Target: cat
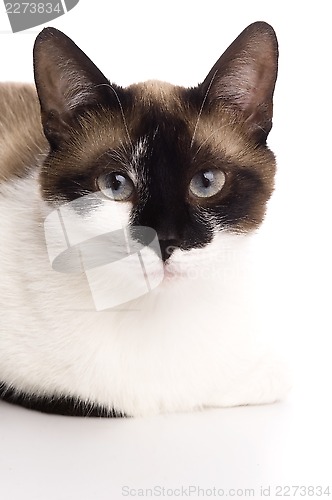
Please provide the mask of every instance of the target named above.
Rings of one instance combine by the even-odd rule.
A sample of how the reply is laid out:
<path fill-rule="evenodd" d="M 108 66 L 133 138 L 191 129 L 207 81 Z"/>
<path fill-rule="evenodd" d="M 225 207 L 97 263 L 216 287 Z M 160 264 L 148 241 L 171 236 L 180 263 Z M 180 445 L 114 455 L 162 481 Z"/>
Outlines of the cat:
<path fill-rule="evenodd" d="M 81 416 L 142 416 L 215 407 L 272 403 L 283 398 L 290 387 L 282 364 L 264 342 L 264 332 L 258 328 L 250 270 L 250 244 L 263 220 L 269 198 L 273 192 L 276 160 L 266 143 L 272 124 L 272 104 L 278 64 L 278 43 L 273 28 L 264 22 L 256 22 L 247 27 L 220 57 L 203 82 L 191 89 L 151 80 L 124 88 L 110 82 L 84 53 L 63 32 L 47 27 L 36 38 L 34 49 L 35 84 L 4 83 L 0 87 L 0 235 L 0 398 L 42 412 Z M 71 225 L 71 233 L 83 231 L 79 246 L 61 246 L 61 227 Z M 78 248 L 86 250 L 84 240 L 91 241 L 89 269 L 80 266 Z M 138 260 L 156 283 L 142 292 L 142 271 Z M 124 260 L 125 232 L 134 246 Z M 69 219 L 60 221 L 60 213 Z"/>

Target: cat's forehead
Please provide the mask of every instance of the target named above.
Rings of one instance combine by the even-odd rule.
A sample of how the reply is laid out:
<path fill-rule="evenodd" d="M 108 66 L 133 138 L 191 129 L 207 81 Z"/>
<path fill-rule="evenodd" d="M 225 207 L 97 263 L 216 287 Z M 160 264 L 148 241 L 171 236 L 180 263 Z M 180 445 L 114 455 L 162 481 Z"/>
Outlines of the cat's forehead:
<path fill-rule="evenodd" d="M 141 104 L 147 106 L 159 106 L 160 110 L 171 112 L 179 111 L 183 104 L 180 97 L 180 88 L 169 83 L 157 80 L 149 80 L 144 82 L 133 84 L 128 87 L 128 91 L 132 93 L 134 99 Z"/>
<path fill-rule="evenodd" d="M 72 145 L 72 151 L 84 161 L 88 156 L 95 157 L 108 150 L 115 150 L 127 146 L 134 151 L 139 150 L 143 153 L 142 143 L 148 143 L 151 148 L 156 141 L 164 144 L 164 149 L 176 149 L 176 144 L 182 141 L 180 146 L 193 151 L 208 149 L 213 152 L 221 153 L 227 158 L 252 163 L 252 156 L 257 146 L 253 143 L 251 148 L 242 123 L 237 120 L 237 116 L 217 104 L 213 109 L 203 112 L 204 96 L 197 96 L 193 90 L 174 85 L 156 80 L 150 80 L 145 82 L 133 84 L 123 90 L 123 94 L 118 94 L 117 108 L 110 108 L 86 113 L 82 121 L 82 130 L 78 133 L 74 131 Z"/>
<path fill-rule="evenodd" d="M 188 111 L 190 99 L 185 94 L 186 89 L 168 83 L 154 80 L 133 84 L 116 94 L 117 99 L 116 106 L 100 108 L 95 108 L 85 113 L 80 120 L 81 126 L 79 131 L 73 128 L 70 147 L 77 159 L 85 160 L 87 156 L 95 157 L 109 150 L 122 149 L 126 147 L 133 151 L 138 149 L 142 151 L 141 144 L 148 141 L 150 145 L 158 139 L 179 135 L 181 126 L 182 134 L 189 138 L 193 133 L 195 125 Z M 190 114 L 197 117 L 197 113 L 194 112 Z"/>

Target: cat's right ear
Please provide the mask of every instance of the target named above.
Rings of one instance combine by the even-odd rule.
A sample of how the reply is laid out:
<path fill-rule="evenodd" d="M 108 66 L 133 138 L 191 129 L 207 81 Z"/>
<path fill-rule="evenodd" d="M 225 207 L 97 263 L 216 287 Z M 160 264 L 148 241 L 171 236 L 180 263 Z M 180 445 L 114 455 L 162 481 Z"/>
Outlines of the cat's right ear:
<path fill-rule="evenodd" d="M 260 142 L 264 142 L 272 126 L 273 96 L 277 76 L 278 62 L 278 45 L 276 36 L 272 27 L 264 22 L 255 22 L 247 27 L 233 42 L 216 63 L 201 86 L 205 101 L 212 109 L 218 101 L 225 106 L 240 112 L 245 120 L 248 132 L 254 136 Z"/>
<path fill-rule="evenodd" d="M 54 28 L 45 28 L 38 36 L 35 42 L 33 55 L 34 59 L 34 72 L 37 91 L 40 100 L 42 121 L 44 132 L 52 147 L 57 147 L 61 141 L 67 137 L 73 118 L 83 110 L 92 105 L 101 104 L 110 99 L 110 85 L 108 80 L 77 45 L 69 38 L 61 32 Z"/>

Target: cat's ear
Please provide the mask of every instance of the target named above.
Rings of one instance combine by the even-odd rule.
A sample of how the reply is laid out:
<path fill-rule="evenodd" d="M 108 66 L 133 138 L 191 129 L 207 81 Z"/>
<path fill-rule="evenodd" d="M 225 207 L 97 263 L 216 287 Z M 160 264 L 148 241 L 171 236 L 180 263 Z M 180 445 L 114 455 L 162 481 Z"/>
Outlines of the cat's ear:
<path fill-rule="evenodd" d="M 228 48 L 216 63 L 202 85 L 203 94 L 211 106 L 217 101 L 222 101 L 226 105 L 241 111 L 245 116 L 248 126 L 248 130 L 254 134 L 261 141 L 265 140 L 272 126 L 273 98 L 274 89 L 277 76 L 278 60 L 278 45 L 276 36 L 272 27 L 264 22 L 255 22 L 247 27 Z"/>
<path fill-rule="evenodd" d="M 109 81 L 75 43 L 61 32 L 53 28 L 45 28 L 36 39 L 34 47 L 34 72 L 37 91 L 40 100 L 42 121 L 45 134 L 51 145 L 56 146 L 68 133 L 68 129 L 74 116 L 82 110 L 91 105 L 103 102 L 109 95 Z"/>

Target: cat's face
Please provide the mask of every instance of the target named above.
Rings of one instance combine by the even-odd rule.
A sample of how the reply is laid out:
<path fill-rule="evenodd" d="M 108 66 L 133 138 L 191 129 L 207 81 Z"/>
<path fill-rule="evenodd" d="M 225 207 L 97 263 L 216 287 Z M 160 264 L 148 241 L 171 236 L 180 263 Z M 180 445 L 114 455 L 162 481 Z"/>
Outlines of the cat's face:
<path fill-rule="evenodd" d="M 274 155 L 265 144 L 272 122 L 272 99 L 277 70 L 277 44 L 273 29 L 264 23 L 256 23 L 247 28 L 224 53 L 201 85 L 188 89 L 154 81 L 136 84 L 124 89 L 108 81 L 85 55 L 66 36 L 54 29 L 45 29 L 37 39 L 34 52 L 36 85 L 40 100 L 44 130 L 50 144 L 50 152 L 40 175 L 42 193 L 46 201 L 56 206 L 99 191 L 99 205 L 94 215 L 96 224 L 107 225 L 112 218 L 115 226 L 146 226 L 154 229 L 157 233 L 164 262 L 171 258 L 174 250 L 187 251 L 205 247 L 222 233 L 249 233 L 262 222 L 267 202 L 272 192 L 275 169 Z"/>

